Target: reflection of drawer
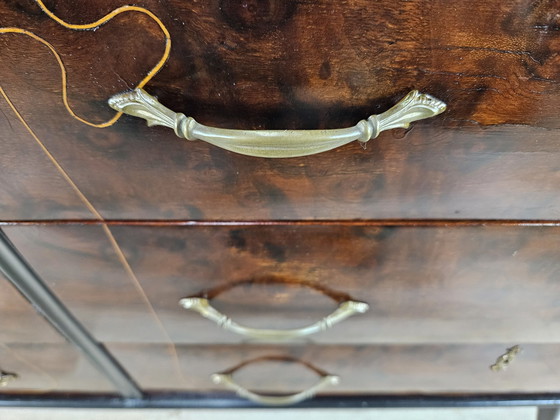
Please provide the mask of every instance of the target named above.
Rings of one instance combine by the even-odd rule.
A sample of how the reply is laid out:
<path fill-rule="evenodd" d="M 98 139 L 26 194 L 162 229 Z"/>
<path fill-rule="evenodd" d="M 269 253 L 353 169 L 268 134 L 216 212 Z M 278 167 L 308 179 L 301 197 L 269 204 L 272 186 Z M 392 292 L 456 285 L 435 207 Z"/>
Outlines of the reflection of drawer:
<path fill-rule="evenodd" d="M 289 393 L 298 392 L 311 387 L 318 381 L 317 374 L 299 363 L 276 361 L 264 362 L 258 360 L 266 356 L 285 357 L 310 363 L 324 371 L 339 376 L 339 385 L 325 388 L 321 393 L 328 394 L 424 393 L 531 392 L 558 391 L 558 375 L 556 370 L 550 368 L 560 363 L 560 347 L 556 345 L 530 344 L 526 346 L 506 370 L 493 372 L 489 367 L 505 349 L 503 344 L 460 345 L 452 344 L 430 345 L 391 345 L 357 346 L 335 345 L 329 346 L 307 345 L 285 347 L 266 345 L 204 346 L 177 346 L 178 362 L 182 377 L 176 374 L 174 361 L 170 351 L 164 345 L 114 344 L 106 345 L 145 390 L 173 389 L 186 391 L 207 392 L 223 390 L 223 386 L 212 383 L 213 373 L 226 371 L 244 362 L 252 361 L 232 374 L 233 378 L 239 385 L 257 392 L 274 392 Z"/>
<path fill-rule="evenodd" d="M 241 280 L 273 275 L 279 278 L 298 279 L 349 295 L 371 306 L 366 314 L 353 316 L 327 331 L 313 336 L 313 340 L 326 343 L 415 343 L 560 342 L 560 314 L 557 302 L 560 285 L 556 280 L 560 264 L 560 237 L 558 228 L 493 226 L 435 227 L 394 227 L 311 225 L 289 226 L 278 225 L 254 227 L 143 227 L 111 226 L 112 231 L 133 271 L 134 279 L 128 276 L 99 226 L 46 226 L 6 228 L 6 232 L 37 271 L 96 336 L 103 341 L 163 342 L 166 338 L 150 309 L 150 305 L 173 341 L 179 343 L 205 343 L 238 342 L 240 337 L 222 330 L 197 314 L 183 309 L 177 304 L 180 298 Z M 260 285 L 233 288 L 211 300 L 214 306 L 238 322 L 256 327 L 282 329 L 310 324 L 332 312 L 337 304 L 309 287 Z M 48 261 L 65 261 L 63 266 L 48 264 Z"/>
<path fill-rule="evenodd" d="M 0 394 L 4 393 L 70 391 L 106 392 L 114 393 L 115 389 L 105 377 L 92 367 L 73 345 L 64 343 L 4 344 L 0 343 L 0 367 L 6 376 L 13 375 L 0 390 Z"/>

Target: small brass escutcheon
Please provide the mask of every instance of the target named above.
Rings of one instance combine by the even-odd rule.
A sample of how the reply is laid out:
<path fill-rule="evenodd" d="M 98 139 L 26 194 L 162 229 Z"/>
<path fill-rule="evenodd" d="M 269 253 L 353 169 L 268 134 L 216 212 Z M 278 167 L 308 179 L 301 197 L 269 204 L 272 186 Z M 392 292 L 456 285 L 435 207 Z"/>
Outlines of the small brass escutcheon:
<path fill-rule="evenodd" d="M 0 370 L 0 387 L 4 387 L 8 385 L 9 383 L 18 378 L 17 374 Z"/>
<path fill-rule="evenodd" d="M 513 347 L 506 349 L 506 353 L 505 353 L 497 358 L 495 363 L 489 367 L 493 372 L 499 372 L 505 370 L 509 365 L 522 350 L 522 348 L 518 345 L 513 346 Z"/>

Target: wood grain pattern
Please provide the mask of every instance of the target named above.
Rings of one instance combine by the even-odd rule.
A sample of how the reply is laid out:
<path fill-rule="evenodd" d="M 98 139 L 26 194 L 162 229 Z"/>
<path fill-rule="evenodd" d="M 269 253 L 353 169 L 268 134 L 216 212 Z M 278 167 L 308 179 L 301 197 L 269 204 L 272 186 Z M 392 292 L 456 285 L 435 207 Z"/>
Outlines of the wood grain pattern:
<path fill-rule="evenodd" d="M 189 113 L 205 124 L 236 128 L 322 128 L 352 125 L 365 116 L 386 109 L 411 88 L 422 89 L 448 102 L 450 110 L 435 120 L 418 124 L 410 131 L 384 134 L 364 151 L 356 143 L 319 156 L 277 161 L 238 156 L 204 144 L 178 140 L 164 130 L 146 128 L 141 121 L 125 118 L 106 130 L 90 128 L 72 119 L 61 104 L 59 67 L 45 47 L 28 38 L 12 34 L 0 36 L 0 72 L 5 90 L 22 115 L 99 212 L 108 219 L 262 220 L 315 219 L 444 218 L 550 219 L 558 216 L 558 152 L 559 61 L 558 0 L 535 3 L 528 0 L 458 2 L 453 0 L 378 1 L 374 8 L 367 0 L 304 2 L 243 2 L 226 0 L 199 3 L 172 1 L 164 4 L 148 0 L 139 3 L 156 13 L 172 33 L 173 49 L 168 63 L 147 88 L 169 107 Z M 68 69 L 70 102 L 80 116 L 100 122 L 113 115 L 105 103 L 110 95 L 132 87 L 158 60 L 164 43 L 156 24 L 138 13 L 122 15 L 93 33 L 67 30 L 43 15 L 32 0 L 12 0 L 0 6 L 0 26 L 21 26 L 45 37 L 58 50 Z M 0 130 L 0 220 L 93 218 L 55 174 L 11 113 L 5 111 L 7 130 Z M 119 5 L 113 1 L 84 1 L 79 4 L 64 0 L 46 2 L 66 22 L 91 22 Z M 34 170 L 25 177 L 14 168 L 14 160 Z"/>
<path fill-rule="evenodd" d="M 77 392 L 115 392 L 114 387 L 98 372 L 88 362 L 73 345 L 66 343 L 15 343 L 8 345 L 0 344 L 0 366 L 7 371 L 18 374 L 18 378 L 4 387 L 0 388 L 0 394 L 11 393 L 42 393 L 58 391 Z"/>
<path fill-rule="evenodd" d="M 162 341 L 166 338 L 153 314 L 133 282 L 128 278 L 111 245 L 100 226 L 88 231 L 86 241 L 79 231 L 48 232 L 32 229 L 28 233 L 35 238 L 35 245 L 18 241 L 25 259 L 37 269 L 40 276 L 47 280 L 48 285 L 61 300 L 95 337 L 104 340 L 118 340 L 125 336 L 137 341 Z M 38 253 L 29 252 L 28 246 L 33 247 Z M 15 231 L 14 240 L 19 235 Z"/>
<path fill-rule="evenodd" d="M 545 0 L 536 4 L 528 0 L 459 2 L 418 0 L 404 2 L 380 1 L 373 8 L 368 0 L 300 2 L 271 0 L 247 3 L 236 0 L 215 0 L 205 3 L 172 1 L 165 5 L 153 0 L 145 0 L 137 4 L 149 9 L 162 19 L 172 34 L 173 51 L 167 66 L 153 83 L 155 93 L 165 93 L 172 106 L 188 104 L 204 117 L 243 124 L 311 125 L 324 122 L 325 114 L 336 110 L 332 124 L 339 125 L 374 103 L 385 106 L 412 86 L 429 91 L 454 105 L 446 122 L 474 120 L 482 124 L 521 123 L 557 127 L 559 42 L 557 0 Z M 98 106 L 118 89 L 125 89 L 139 79 L 161 55 L 163 40 L 155 24 L 144 16 L 133 13 L 119 17 L 119 24 L 84 33 L 68 31 L 46 17 L 32 0 L 10 0 L 1 10 L 2 26 L 23 26 L 48 36 L 66 59 L 72 79 L 71 85 L 78 104 L 94 115 L 111 112 Z M 88 0 L 78 4 L 66 0 L 45 2 L 60 18 L 73 23 L 93 22 L 121 4 L 111 0 Z M 59 76 L 53 68 L 47 76 L 53 87 L 58 86 Z M 475 13 L 477 20 L 465 18 Z"/>
<path fill-rule="evenodd" d="M 343 394 L 408 393 L 464 393 L 491 392 L 495 393 L 518 392 L 558 392 L 558 372 L 554 367 L 559 362 L 559 345 L 533 344 L 525 346 L 523 351 L 507 370 L 499 373 L 492 372 L 488 367 L 505 350 L 503 344 L 465 345 L 442 344 L 438 345 L 318 346 L 314 345 L 285 346 L 247 345 L 225 346 L 182 346 L 178 348 L 182 367 L 188 380 L 185 386 L 167 380 L 165 366 L 166 354 L 162 346 L 109 343 L 108 348 L 120 359 L 144 389 L 180 389 L 199 392 L 220 391 L 225 390 L 212 383 L 211 374 L 229 369 L 242 362 L 265 356 L 287 356 L 309 362 L 330 373 L 340 375 L 341 381 L 338 386 L 326 389 L 321 394 L 339 395 Z M 302 391 L 317 381 L 317 375 L 297 363 L 269 363 L 249 365 L 234 374 L 235 381 L 256 392 L 292 393 Z M 146 366 L 145 359 L 153 362 Z"/>
<path fill-rule="evenodd" d="M 86 151 L 59 160 L 103 217 L 111 219 L 249 220 L 434 218 L 439 219 L 556 219 L 560 207 L 557 133 L 514 128 L 485 131 L 474 129 L 468 132 L 414 129 L 407 136 L 407 140 L 381 139 L 365 152 L 357 145 L 335 151 L 331 158 L 311 157 L 278 161 L 253 159 L 210 148 L 168 139 L 162 143 L 146 138 L 147 150 L 138 148 L 138 141 L 146 134 L 143 127 L 136 127 L 135 143 L 127 146 L 126 158 L 114 160 L 114 152 L 109 150 L 93 153 Z M 2 220 L 80 218 L 96 218 L 83 207 L 78 214 L 69 212 L 66 198 L 58 199 L 56 193 L 43 200 L 52 188 L 41 189 L 41 184 L 56 185 L 56 179 L 39 174 L 30 176 L 31 197 L 16 187 L 20 182 L 21 172 L 6 173 L 3 191 L 13 197 L 5 202 Z M 68 137 L 66 153 L 76 147 L 76 143 Z M 83 161 L 84 152 L 91 157 Z M 52 208 L 44 209 L 46 202 Z"/>
<path fill-rule="evenodd" d="M 3 98 L 0 101 L 0 146 L 2 154 L 0 169 L 2 180 L 0 184 L 0 218 L 5 219 L 20 217 L 26 219 L 33 219 L 40 215 L 64 218 L 91 218 L 92 216 L 66 182 L 15 116 Z"/>
<path fill-rule="evenodd" d="M 8 281 L 1 273 L 0 276 L 0 343 L 59 343 L 64 342 L 64 338 L 60 336 L 50 324 L 36 312 L 34 308 Z"/>
<path fill-rule="evenodd" d="M 322 343 L 501 343 L 507 345 L 518 341 L 522 343 L 560 342 L 560 314 L 558 309 L 560 245 L 557 227 L 382 227 L 321 225 L 297 226 L 286 225 L 253 227 L 149 227 L 112 226 L 112 231 L 156 312 L 172 340 L 177 343 L 238 343 L 243 339 L 180 307 L 178 299 L 217 287 L 224 287 L 241 280 L 266 278 L 270 276 L 319 285 L 369 303 L 370 312 L 347 319 L 343 323 L 310 339 Z M 122 280 L 125 272 L 103 250 L 111 249 L 97 226 L 27 226 L 5 228 L 6 233 L 50 286 L 100 339 L 111 336 L 114 342 L 162 342 L 162 335 L 148 333 L 148 312 L 135 303 L 133 287 Z M 336 302 L 309 288 L 278 284 L 272 286 L 257 283 L 231 289 L 212 300 L 215 306 L 238 322 L 258 328 L 293 328 L 313 323 L 334 310 Z M 48 262 L 64 261 L 63 268 Z"/>

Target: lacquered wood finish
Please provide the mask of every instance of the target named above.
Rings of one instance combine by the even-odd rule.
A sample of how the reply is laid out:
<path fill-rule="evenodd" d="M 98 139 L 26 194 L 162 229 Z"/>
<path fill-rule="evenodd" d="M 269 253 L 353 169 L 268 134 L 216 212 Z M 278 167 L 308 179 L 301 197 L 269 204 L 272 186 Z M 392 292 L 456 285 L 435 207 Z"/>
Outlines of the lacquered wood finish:
<path fill-rule="evenodd" d="M 90 218 L 91 214 L 79 199 L 76 194 L 37 145 L 21 123 L 15 119 L 14 114 L 4 101 L 0 101 L 0 111 L 4 118 L 0 118 L 0 148 L 2 156 L 0 171 L 2 178 L 0 185 L 0 218 L 5 220 L 19 216 L 23 219 L 35 219 L 39 215 L 49 215 L 53 217 L 72 218 Z"/>
<path fill-rule="evenodd" d="M 447 113 L 404 130 L 384 134 L 363 149 L 356 143 L 319 155 L 278 161 L 240 156 L 203 143 L 177 140 L 172 133 L 125 116 L 109 128 L 91 128 L 69 115 L 62 102 L 60 68 L 48 47 L 23 34 L 0 34 L 0 224 L 26 260 L 96 339 L 102 341 L 144 389 L 211 393 L 224 390 L 211 382 L 209 375 L 267 355 L 300 359 L 343 378 L 340 386 L 325 395 L 559 392 L 557 369 L 560 355 L 560 274 L 559 176 L 560 37 L 557 0 L 410 0 L 238 1 L 141 0 L 134 5 L 151 10 L 169 30 L 172 46 L 166 65 L 144 88 L 171 109 L 187 113 L 208 126 L 247 129 L 317 129 L 350 126 L 373 113 L 383 112 L 412 88 L 432 94 L 449 104 Z M 144 13 L 126 13 L 90 32 L 66 29 L 42 12 L 34 0 L 10 0 L 0 3 L 0 27 L 20 27 L 50 42 L 66 67 L 69 104 L 77 115 L 97 124 L 114 115 L 105 102 L 113 95 L 136 86 L 162 55 L 165 41 L 160 27 Z M 59 391 L 115 392 L 73 348 L 62 342 L 4 281 L 0 286 L 0 348 L 0 367 L 22 378 L 0 391 L 16 394 Z M 335 310 L 337 295 L 368 302 L 370 310 L 309 339 L 281 344 L 251 342 L 224 330 L 177 304 L 182 297 L 207 294 L 216 308 L 242 324 L 259 328 L 292 328 L 310 324 Z M 258 392 L 298 392 L 316 383 L 317 375 L 297 363 L 247 365 L 234 375 L 239 384 Z M 90 23 L 125 3 L 115 0 L 44 0 L 57 17 L 72 23 Z M 519 344 L 524 350 L 504 373 L 488 369 L 508 347 Z M 548 220 L 549 226 L 522 226 L 522 220 Z"/>
<path fill-rule="evenodd" d="M 44 393 L 58 391 L 78 392 L 82 391 L 93 392 L 115 392 L 114 388 L 100 373 L 96 371 L 82 355 L 70 343 L 36 343 L 4 344 L 0 343 L 0 366 L 3 370 L 17 374 L 18 378 L 13 380 L 6 387 L 0 387 L 0 394 L 13 393 Z"/>
<path fill-rule="evenodd" d="M 495 373 L 488 368 L 504 350 L 503 344 L 488 343 L 481 345 L 454 345 L 450 344 L 432 345 L 326 346 L 309 345 L 289 346 L 269 346 L 253 344 L 229 346 L 179 346 L 177 350 L 185 379 L 181 382 L 169 378 L 165 368 L 169 363 L 164 347 L 156 345 L 142 345 L 108 344 L 108 348 L 121 359 L 126 367 L 145 389 L 165 389 L 207 392 L 223 390 L 220 386 L 212 383 L 211 374 L 231 368 L 243 362 L 259 359 L 264 356 L 289 357 L 308 362 L 329 373 L 340 375 L 340 385 L 324 390 L 320 395 L 415 393 L 458 393 L 465 394 L 480 392 L 504 393 L 509 392 L 550 391 L 557 392 L 558 380 L 556 369 L 550 368 L 559 362 L 560 348 L 556 345 L 532 344 L 525 346 L 523 352 L 506 371 Z M 318 381 L 317 375 L 298 363 L 277 361 L 249 364 L 234 374 L 234 379 L 246 388 L 256 392 L 292 393 L 302 391 Z"/>
<path fill-rule="evenodd" d="M 19 293 L 8 281 L 1 273 L 0 276 L 0 343 L 59 343 L 64 342 L 64 338 L 60 336 L 50 324 L 36 312 L 32 305 L 22 297 Z"/>
<path fill-rule="evenodd" d="M 557 2 L 548 0 L 536 5 L 527 0 L 458 2 L 419 0 L 404 2 L 379 1 L 374 8 L 367 0 L 325 1 L 310 3 L 268 1 L 244 5 L 236 0 L 187 3 L 174 0 L 165 5 L 153 0 L 146 0 L 138 4 L 152 11 L 170 30 L 173 46 L 168 65 L 151 84 L 156 93 L 167 92 L 172 105 L 189 105 L 207 118 L 240 124 L 243 118 L 257 125 L 274 121 L 280 128 L 300 124 L 310 125 L 335 107 L 343 107 L 337 118 L 341 121 L 351 118 L 368 106 L 387 106 L 392 95 L 412 86 L 439 94 L 448 103 L 457 104 L 448 115 L 447 122 L 473 120 L 483 124 L 521 123 L 559 128 L 556 107 L 558 103 L 558 65 Z M 24 27 L 48 38 L 66 59 L 71 79 L 72 97 L 82 112 L 100 120 L 112 112 L 100 106 L 110 95 L 135 83 L 155 64 L 163 52 L 163 36 L 154 22 L 145 15 L 130 13 L 98 30 L 82 33 L 66 29 L 46 17 L 33 0 L 12 0 L 1 8 L 2 26 Z M 44 2 L 61 19 L 73 23 L 90 23 L 122 4 L 111 0 L 89 0 L 78 5 L 65 0 Z M 60 82 L 58 68 L 44 66 L 45 78 L 44 88 L 52 91 Z M 26 76 L 15 68 L 6 76 L 16 88 L 15 81 Z M 17 62 L 18 50 L 8 41 L 10 61 Z M 29 58 L 35 59 L 41 48 L 31 44 Z M 464 18 L 477 13 L 476 21 Z M 384 98 L 378 105 L 376 98 Z"/>
<path fill-rule="evenodd" d="M 98 227 L 88 230 L 85 238 L 81 231 L 63 230 L 57 233 L 56 227 L 48 233 L 31 227 L 29 232 L 36 244 L 27 243 L 39 252 L 36 254 L 22 248 L 23 256 L 36 270 L 55 294 L 85 326 L 95 337 L 105 340 L 120 340 L 126 336 L 136 341 L 144 341 L 148 342 L 165 340 L 166 336 L 151 312 L 150 303 L 146 300 L 140 287 L 127 274 L 102 229 Z M 14 239 L 18 234 L 19 228 L 14 228 Z"/>
<path fill-rule="evenodd" d="M 167 335 L 148 333 L 159 319 L 172 341 L 178 343 L 218 343 L 239 342 L 243 338 L 224 331 L 216 325 L 179 306 L 179 299 L 217 288 L 227 288 L 239 281 L 255 280 L 216 294 L 211 300 L 218 309 L 240 323 L 257 328 L 293 328 L 308 325 L 331 313 L 336 307 L 336 301 L 304 284 L 317 285 L 368 303 L 371 309 L 365 314 L 353 316 L 325 332 L 310 337 L 313 341 L 328 343 L 464 343 L 560 342 L 560 318 L 558 309 L 560 245 L 558 227 L 382 227 L 322 225 L 299 226 L 209 227 L 146 227 L 114 226 L 110 227 L 154 313 L 138 303 L 138 289 L 126 276 L 124 268 L 112 262 L 111 249 L 98 226 L 67 226 L 5 227 L 7 234 L 47 283 L 100 339 L 111 336 L 114 342 L 162 342 Z M 288 284 L 264 284 L 271 276 Z M 63 267 L 51 265 L 47 261 L 64 261 Z"/>
<path fill-rule="evenodd" d="M 416 125 L 411 131 L 383 135 L 364 151 L 356 143 L 319 156 L 277 161 L 238 156 L 198 142 L 180 141 L 164 130 L 147 128 L 142 122 L 124 118 L 111 128 L 93 129 L 71 118 L 61 104 L 59 67 L 46 47 L 23 35 L 1 34 L 0 73 L 6 93 L 29 126 L 103 218 L 116 219 L 209 219 L 214 220 L 432 218 L 552 219 L 559 213 L 558 162 L 559 50 L 557 2 L 501 1 L 416 0 L 407 2 L 354 0 L 304 3 L 267 1 L 243 4 L 234 0 L 188 3 L 173 0 L 164 4 L 148 0 L 141 4 L 155 13 L 169 29 L 173 45 L 168 63 L 146 88 L 169 107 L 187 112 L 204 123 L 221 127 L 257 129 L 343 127 L 388 107 L 412 87 L 426 91 L 449 103 L 449 110 L 437 119 Z M 93 32 L 77 32 L 62 27 L 44 15 L 32 0 L 13 0 L 0 6 L 0 26 L 21 26 L 52 42 L 68 69 L 69 99 L 77 114 L 99 123 L 112 115 L 105 101 L 112 95 L 135 85 L 163 53 L 163 38 L 155 22 L 136 12 L 122 15 Z M 5 117 L 0 122 L 0 220 L 97 218 L 54 168 L 4 100 L 1 105 Z M 91 22 L 121 4 L 105 1 L 74 2 L 65 0 L 45 3 L 68 22 Z M 26 175 L 13 165 L 25 161 Z"/>

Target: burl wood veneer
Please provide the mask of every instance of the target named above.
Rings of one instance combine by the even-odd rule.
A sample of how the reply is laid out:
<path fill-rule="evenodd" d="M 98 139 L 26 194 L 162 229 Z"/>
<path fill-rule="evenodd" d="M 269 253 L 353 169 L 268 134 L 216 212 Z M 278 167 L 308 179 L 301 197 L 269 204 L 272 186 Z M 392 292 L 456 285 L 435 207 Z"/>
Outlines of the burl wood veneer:
<path fill-rule="evenodd" d="M 0 73 L 4 92 L 33 132 L 84 195 L 80 197 L 55 168 L 3 97 L 1 102 L 0 137 L 0 220 L 95 219 L 204 219 L 219 220 L 401 218 L 556 219 L 560 207 L 558 158 L 560 40 L 558 29 L 558 1 L 429 0 L 369 2 L 365 0 L 308 2 L 285 1 L 245 2 L 230 0 L 195 2 L 146 0 L 139 4 L 155 13 L 171 32 L 172 48 L 168 63 L 145 88 L 167 106 L 188 113 L 203 123 L 220 127 L 256 129 L 294 128 L 307 129 L 350 126 L 369 115 L 386 109 L 414 87 L 448 102 L 448 112 L 434 119 L 415 124 L 410 132 L 385 133 L 363 150 L 357 142 L 321 155 L 285 160 L 269 160 L 236 155 L 199 142 L 181 141 L 162 128 L 147 128 L 143 122 L 126 117 L 107 129 L 92 128 L 70 117 L 62 105 L 59 66 L 47 47 L 21 34 L 0 34 Z M 45 38 L 58 52 L 67 68 L 69 100 L 77 115 L 99 124 L 113 115 L 106 102 L 110 96 L 135 86 L 162 56 L 165 41 L 157 23 L 141 13 L 124 13 L 95 31 L 71 31 L 48 18 L 32 0 L 13 0 L 0 5 L 0 26 L 19 26 Z M 90 23 L 118 6 L 113 1 L 46 1 L 46 5 L 67 22 Z"/>

